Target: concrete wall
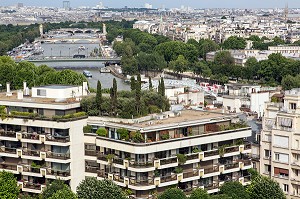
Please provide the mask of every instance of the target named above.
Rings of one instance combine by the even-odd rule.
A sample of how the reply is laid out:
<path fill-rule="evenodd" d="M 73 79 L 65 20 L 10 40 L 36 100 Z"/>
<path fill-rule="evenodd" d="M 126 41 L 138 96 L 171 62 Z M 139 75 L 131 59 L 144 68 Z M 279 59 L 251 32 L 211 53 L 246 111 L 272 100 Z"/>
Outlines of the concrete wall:
<path fill-rule="evenodd" d="M 261 93 L 251 93 L 250 100 L 250 108 L 252 112 L 257 112 L 258 114 L 258 116 L 263 116 L 264 110 L 264 104 L 270 100 L 270 93 L 268 92 L 265 92 Z"/>

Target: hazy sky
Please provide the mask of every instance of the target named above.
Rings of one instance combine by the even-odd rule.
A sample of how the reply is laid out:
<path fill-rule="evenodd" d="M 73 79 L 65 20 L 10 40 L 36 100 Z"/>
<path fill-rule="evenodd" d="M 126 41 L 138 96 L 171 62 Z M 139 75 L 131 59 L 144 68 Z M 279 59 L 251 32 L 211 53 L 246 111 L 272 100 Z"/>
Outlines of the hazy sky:
<path fill-rule="evenodd" d="M 124 0 L 70 0 L 71 7 L 86 6 L 94 7 L 101 1 L 105 6 L 112 7 L 118 7 L 118 8 L 126 6 L 131 7 L 139 7 L 144 6 L 145 3 L 151 3 L 155 9 L 163 5 L 167 8 L 180 7 L 181 5 L 190 6 L 194 8 L 256 8 L 280 8 L 285 7 L 285 4 L 288 3 L 290 8 L 300 8 L 300 0 L 184 0 Z M 27 6 L 34 6 L 32 5 L 41 6 L 47 6 L 62 7 L 63 0 L 0 0 L 0 6 L 14 5 L 17 3 L 22 3 Z"/>

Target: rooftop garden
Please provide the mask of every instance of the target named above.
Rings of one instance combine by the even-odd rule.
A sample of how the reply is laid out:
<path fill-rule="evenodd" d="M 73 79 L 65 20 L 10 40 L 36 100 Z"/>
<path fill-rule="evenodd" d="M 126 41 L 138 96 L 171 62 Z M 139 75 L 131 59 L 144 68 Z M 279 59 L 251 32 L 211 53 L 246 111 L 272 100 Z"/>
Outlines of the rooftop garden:
<path fill-rule="evenodd" d="M 100 81 L 98 81 L 97 87 L 96 96 L 90 96 L 85 98 L 81 100 L 81 104 L 82 110 L 86 112 L 90 116 L 107 116 L 123 118 L 129 119 L 149 115 L 147 114 L 158 113 L 164 111 L 169 110 L 170 106 L 164 92 L 164 82 L 162 78 L 159 87 L 158 92 L 154 90 L 150 87 L 148 91 L 141 91 L 141 78 L 138 74 L 137 79 L 131 78 L 131 91 L 117 91 L 117 83 L 115 79 L 113 81 L 113 85 L 109 92 L 109 96 L 103 94 Z M 152 78 L 149 78 L 150 83 Z M 149 85 L 151 86 L 151 82 Z"/>

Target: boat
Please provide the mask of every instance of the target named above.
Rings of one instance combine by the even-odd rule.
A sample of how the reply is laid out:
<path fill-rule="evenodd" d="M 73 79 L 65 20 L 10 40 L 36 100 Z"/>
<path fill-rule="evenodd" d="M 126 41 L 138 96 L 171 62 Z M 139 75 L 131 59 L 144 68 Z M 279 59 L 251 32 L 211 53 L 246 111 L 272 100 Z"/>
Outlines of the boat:
<path fill-rule="evenodd" d="M 91 79 L 92 75 L 91 72 L 86 70 L 84 70 L 83 73 L 86 77 L 90 77 Z"/>
<path fill-rule="evenodd" d="M 110 73 L 111 72 L 109 68 L 108 67 L 104 67 L 100 69 L 100 72 L 103 73 Z"/>
<path fill-rule="evenodd" d="M 63 43 L 67 43 L 69 41 L 67 40 L 60 40 L 62 44 Z"/>
<path fill-rule="evenodd" d="M 84 46 L 80 46 L 79 45 L 78 50 L 85 50 L 85 47 Z"/>

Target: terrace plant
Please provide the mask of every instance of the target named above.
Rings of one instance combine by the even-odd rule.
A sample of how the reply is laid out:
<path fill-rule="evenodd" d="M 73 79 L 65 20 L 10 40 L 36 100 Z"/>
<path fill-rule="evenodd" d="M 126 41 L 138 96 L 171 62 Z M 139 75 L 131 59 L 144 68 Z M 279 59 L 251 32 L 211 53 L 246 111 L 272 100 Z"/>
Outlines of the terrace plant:
<path fill-rule="evenodd" d="M 196 153 L 201 152 L 201 148 L 200 150 L 197 146 L 194 146 L 192 150 L 193 153 Z"/>
<path fill-rule="evenodd" d="M 106 137 L 107 135 L 107 130 L 104 128 L 99 128 L 96 132 L 97 135 L 102 137 Z"/>
<path fill-rule="evenodd" d="M 163 134 L 162 136 L 161 134 L 161 139 L 164 140 L 170 139 L 170 135 L 168 134 Z"/>
<path fill-rule="evenodd" d="M 187 158 L 184 154 L 178 154 L 176 155 L 178 160 L 179 164 L 184 164 L 186 162 Z"/>
<path fill-rule="evenodd" d="M 133 141 L 133 142 L 138 143 L 143 143 L 144 142 L 144 138 L 140 132 L 136 132 L 133 138 L 132 137 Z"/>
<path fill-rule="evenodd" d="M 179 174 L 179 173 L 183 173 L 183 168 L 179 167 L 177 167 L 174 169 L 174 173 Z"/>
<path fill-rule="evenodd" d="M 122 140 L 124 140 L 128 141 L 129 139 L 129 133 L 127 129 L 123 128 L 119 129 L 118 128 L 117 132 L 120 136 L 121 141 Z"/>
<path fill-rule="evenodd" d="M 87 125 L 83 127 L 83 133 L 92 133 L 92 126 L 91 125 Z"/>

